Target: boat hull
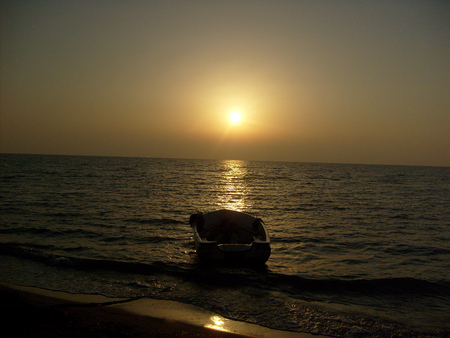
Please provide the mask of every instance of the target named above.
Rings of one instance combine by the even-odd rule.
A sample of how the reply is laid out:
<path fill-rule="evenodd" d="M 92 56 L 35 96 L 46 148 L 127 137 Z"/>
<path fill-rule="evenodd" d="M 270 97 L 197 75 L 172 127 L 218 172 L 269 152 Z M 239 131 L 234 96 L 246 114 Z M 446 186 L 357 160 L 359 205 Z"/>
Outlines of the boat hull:
<path fill-rule="evenodd" d="M 270 241 L 268 233 L 261 220 L 246 214 L 229 210 L 220 210 L 214 212 L 203 214 L 196 214 L 191 216 L 190 223 L 194 231 L 194 242 L 199 258 L 202 263 L 223 263 L 259 265 L 265 264 L 269 258 L 271 253 Z M 219 226 L 225 222 L 228 222 L 238 229 L 235 241 L 228 241 L 222 242 L 213 236 L 205 235 L 205 233 L 212 232 L 220 233 Z M 252 233 L 252 239 L 250 240 L 250 233 Z M 220 234 L 216 235 L 220 237 Z"/>
<path fill-rule="evenodd" d="M 212 243 L 201 243 L 197 248 L 197 253 L 199 258 L 202 263 L 227 263 L 247 265 L 261 265 L 266 263 L 270 256 L 271 252 L 270 243 L 253 243 L 250 248 L 245 248 L 245 250 L 240 250 L 237 248 L 233 248 L 229 246 L 225 247 Z"/>

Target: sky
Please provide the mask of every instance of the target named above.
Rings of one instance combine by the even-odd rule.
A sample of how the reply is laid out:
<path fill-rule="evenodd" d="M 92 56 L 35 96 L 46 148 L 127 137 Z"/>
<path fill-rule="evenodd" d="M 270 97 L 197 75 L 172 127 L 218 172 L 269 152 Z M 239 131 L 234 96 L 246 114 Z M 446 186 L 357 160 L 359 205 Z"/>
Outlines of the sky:
<path fill-rule="evenodd" d="M 450 1 L 263 1 L 114 1 L 48 1 L 1 1 L 0 34 L 1 69 L 0 82 L 0 153 L 14 153 L 251 160 L 338 163 L 450 166 Z M 233 124 L 228 117 L 234 110 L 241 113 L 241 122 Z"/>

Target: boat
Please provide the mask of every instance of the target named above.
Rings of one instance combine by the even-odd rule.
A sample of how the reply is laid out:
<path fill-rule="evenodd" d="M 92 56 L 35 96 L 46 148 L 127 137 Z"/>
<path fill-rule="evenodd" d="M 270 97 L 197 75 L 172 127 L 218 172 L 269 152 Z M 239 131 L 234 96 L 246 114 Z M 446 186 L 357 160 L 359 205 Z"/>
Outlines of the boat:
<path fill-rule="evenodd" d="M 233 210 L 224 209 L 205 213 L 198 213 L 191 215 L 189 223 L 193 229 L 195 247 L 201 263 L 232 263 L 262 265 L 266 263 L 270 256 L 271 252 L 269 235 L 263 221 L 248 214 Z"/>

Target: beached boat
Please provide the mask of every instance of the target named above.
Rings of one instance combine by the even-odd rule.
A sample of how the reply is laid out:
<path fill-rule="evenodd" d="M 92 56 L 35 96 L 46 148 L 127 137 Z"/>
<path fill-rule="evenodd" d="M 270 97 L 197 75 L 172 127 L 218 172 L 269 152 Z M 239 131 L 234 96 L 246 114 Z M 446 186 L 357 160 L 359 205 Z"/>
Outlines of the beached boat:
<path fill-rule="evenodd" d="M 223 209 L 211 212 L 194 214 L 190 216 L 190 224 L 194 231 L 194 239 L 195 245 L 200 261 L 206 263 L 229 262 L 234 263 L 255 264 L 260 265 L 265 263 L 269 258 L 271 252 L 269 235 L 262 220 L 241 212 Z"/>

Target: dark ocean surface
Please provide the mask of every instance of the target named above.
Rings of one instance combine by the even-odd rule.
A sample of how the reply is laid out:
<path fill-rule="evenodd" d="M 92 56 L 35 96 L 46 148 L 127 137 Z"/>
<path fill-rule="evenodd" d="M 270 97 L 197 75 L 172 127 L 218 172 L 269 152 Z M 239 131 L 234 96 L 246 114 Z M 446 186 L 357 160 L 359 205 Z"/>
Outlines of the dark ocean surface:
<path fill-rule="evenodd" d="M 174 300 L 200 306 L 230 318 L 259 324 L 270 328 L 346 337 L 363 336 L 450 336 L 450 167 L 425 167 L 165 159 L 22 155 L 0 154 L 0 281 L 15 284 L 86 294 L 100 294 L 113 297 L 145 297 Z M 222 266 L 205 268 L 199 264 L 194 248 L 192 232 L 187 220 L 192 213 L 213 211 L 222 207 L 242 211 L 263 219 L 271 235 L 272 255 L 264 268 Z"/>

